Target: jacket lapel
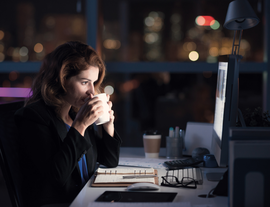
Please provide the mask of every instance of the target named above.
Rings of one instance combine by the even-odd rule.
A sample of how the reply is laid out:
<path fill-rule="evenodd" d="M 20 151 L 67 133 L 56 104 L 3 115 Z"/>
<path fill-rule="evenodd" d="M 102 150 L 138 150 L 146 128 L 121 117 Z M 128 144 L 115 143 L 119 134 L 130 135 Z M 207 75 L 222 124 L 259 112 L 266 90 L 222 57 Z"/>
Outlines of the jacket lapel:
<path fill-rule="evenodd" d="M 62 142 L 63 142 L 67 134 L 67 129 L 65 123 L 61 120 L 57 118 L 55 118 L 54 123 L 59 136 L 61 138 Z"/>

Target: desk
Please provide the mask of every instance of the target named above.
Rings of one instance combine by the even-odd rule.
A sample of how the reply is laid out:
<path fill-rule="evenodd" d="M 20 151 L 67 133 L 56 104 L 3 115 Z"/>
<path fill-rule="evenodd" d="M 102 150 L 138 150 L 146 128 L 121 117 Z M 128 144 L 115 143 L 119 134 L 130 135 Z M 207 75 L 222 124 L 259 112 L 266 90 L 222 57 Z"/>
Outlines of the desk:
<path fill-rule="evenodd" d="M 206 194 L 217 185 L 217 182 L 208 181 L 206 177 L 206 173 L 213 172 L 224 172 L 227 170 L 223 168 L 202 168 L 203 176 L 203 185 L 197 185 L 197 189 L 175 188 L 166 187 L 162 186 L 158 192 L 176 192 L 178 193 L 171 205 L 175 205 L 176 201 L 179 207 L 181 206 L 181 202 L 184 206 L 203 207 L 228 207 L 228 197 L 218 196 L 214 198 L 202 198 L 197 196 L 199 195 Z M 84 187 L 69 207 L 87 207 L 98 197 L 105 191 L 109 190 L 112 191 L 125 191 L 125 187 L 91 187 L 90 184 L 93 176 Z M 121 160 L 125 160 L 128 158 L 136 159 L 141 161 L 141 163 L 148 162 L 148 159 L 145 158 L 143 148 L 121 148 L 120 155 L 120 164 Z M 159 162 L 166 160 L 165 155 L 165 149 L 161 149 L 160 154 L 160 158 L 155 160 L 155 164 Z M 165 175 L 166 169 L 164 168 L 158 168 L 159 183 L 161 183 L 161 176 Z M 170 203 L 164 203 L 164 206 L 170 206 Z M 122 204 L 118 202 L 119 206 Z M 184 204 L 189 204 L 185 206 Z"/>

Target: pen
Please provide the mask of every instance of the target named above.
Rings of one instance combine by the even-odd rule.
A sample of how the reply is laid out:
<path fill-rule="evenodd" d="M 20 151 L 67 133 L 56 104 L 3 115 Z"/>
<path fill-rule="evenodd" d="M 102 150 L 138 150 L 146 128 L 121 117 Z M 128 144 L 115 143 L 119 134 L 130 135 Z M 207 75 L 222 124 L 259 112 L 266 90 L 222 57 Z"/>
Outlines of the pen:
<path fill-rule="evenodd" d="M 174 137 L 174 131 L 173 127 L 170 127 L 169 130 L 169 137 Z"/>
<path fill-rule="evenodd" d="M 176 126 L 175 129 L 174 137 L 179 138 L 179 126 Z"/>
<path fill-rule="evenodd" d="M 131 179 L 136 178 L 134 179 L 143 178 L 153 178 L 158 176 L 155 175 L 132 175 L 128 176 L 123 176 L 123 179 Z"/>

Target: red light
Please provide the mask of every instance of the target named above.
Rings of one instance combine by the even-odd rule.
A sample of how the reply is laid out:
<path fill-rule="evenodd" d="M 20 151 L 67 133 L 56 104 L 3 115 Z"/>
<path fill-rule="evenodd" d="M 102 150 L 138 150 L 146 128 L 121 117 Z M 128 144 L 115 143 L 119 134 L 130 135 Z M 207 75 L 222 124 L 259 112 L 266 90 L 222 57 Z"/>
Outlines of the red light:
<path fill-rule="evenodd" d="M 214 20 L 216 20 L 211 16 L 198 16 L 195 21 L 196 21 L 196 24 L 200 26 L 210 26 L 214 24 Z"/>

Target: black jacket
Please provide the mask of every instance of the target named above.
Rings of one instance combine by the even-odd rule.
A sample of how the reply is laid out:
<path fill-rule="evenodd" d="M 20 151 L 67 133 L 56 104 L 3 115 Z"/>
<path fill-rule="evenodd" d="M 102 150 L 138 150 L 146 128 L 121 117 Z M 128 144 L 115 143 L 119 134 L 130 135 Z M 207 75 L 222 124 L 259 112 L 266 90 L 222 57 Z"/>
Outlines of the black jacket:
<path fill-rule="evenodd" d="M 65 124 L 61 119 L 57 118 L 55 111 L 44 103 L 44 101 L 38 101 L 23 108 L 17 111 L 15 115 L 15 120 L 19 130 L 20 150 L 20 165 L 23 178 L 22 188 L 23 188 L 22 194 L 24 206 L 38 206 L 50 203 L 70 203 L 76 196 L 82 188 L 81 177 L 78 162 L 85 153 L 89 176 L 93 175 L 97 161 L 98 162 L 108 167 L 116 167 L 118 164 L 121 140 L 117 133 L 112 137 L 108 135 L 104 129 L 102 131 L 103 136 L 99 137 L 93 126 L 88 127 L 84 137 L 75 129 L 72 126 L 68 132 Z"/>

